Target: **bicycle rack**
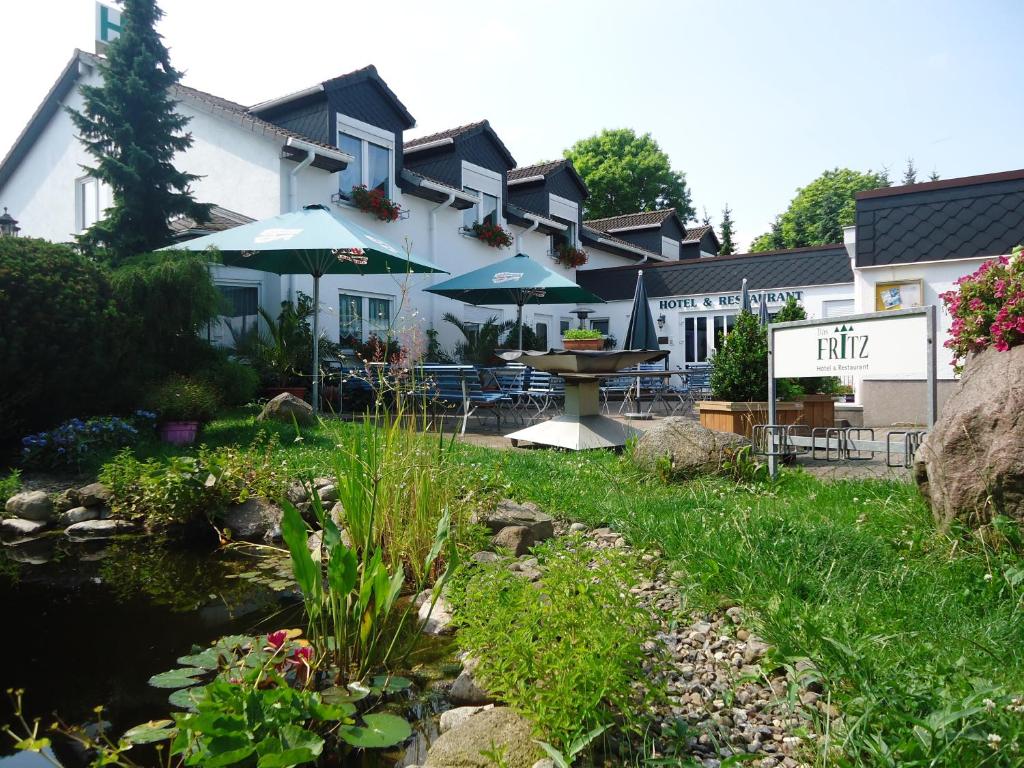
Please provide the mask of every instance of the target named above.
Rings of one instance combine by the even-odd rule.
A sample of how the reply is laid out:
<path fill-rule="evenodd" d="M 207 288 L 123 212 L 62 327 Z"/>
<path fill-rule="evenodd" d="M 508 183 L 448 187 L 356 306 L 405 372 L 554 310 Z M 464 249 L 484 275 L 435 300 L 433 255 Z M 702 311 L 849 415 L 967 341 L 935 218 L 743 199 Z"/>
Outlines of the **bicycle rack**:
<path fill-rule="evenodd" d="M 794 444 L 791 438 L 796 437 L 804 437 L 811 438 L 812 434 L 811 429 L 808 425 L 797 423 L 788 426 L 786 432 L 786 439 L 793 455 L 804 454 L 810 453 L 813 449 L 813 445 L 803 446 L 799 446 Z"/>
<path fill-rule="evenodd" d="M 914 456 L 923 439 L 927 434 L 927 430 L 902 430 L 888 432 L 886 443 L 886 463 L 888 467 L 895 467 L 912 468 Z M 902 462 L 893 462 L 892 448 L 899 443 L 894 441 L 893 437 L 902 438 L 903 448 Z"/>
<path fill-rule="evenodd" d="M 787 425 L 758 424 L 753 426 L 752 435 L 752 452 L 757 455 L 768 456 L 787 456 L 793 454 L 793 450 L 787 439 Z M 776 438 L 778 440 L 776 448 Z"/>
<path fill-rule="evenodd" d="M 851 427 L 846 429 L 847 444 L 846 459 L 852 461 L 866 461 L 873 458 L 875 451 L 869 450 L 851 449 L 850 441 L 867 439 L 873 441 L 875 437 L 873 428 L 857 427 Z"/>

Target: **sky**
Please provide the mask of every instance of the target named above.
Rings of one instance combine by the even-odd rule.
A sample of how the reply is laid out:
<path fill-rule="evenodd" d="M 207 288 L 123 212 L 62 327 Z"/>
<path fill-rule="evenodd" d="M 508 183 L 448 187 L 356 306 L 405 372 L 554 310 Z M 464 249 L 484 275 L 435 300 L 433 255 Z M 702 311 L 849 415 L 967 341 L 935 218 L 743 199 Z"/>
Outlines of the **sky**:
<path fill-rule="evenodd" d="M 652 134 L 686 178 L 699 214 L 706 209 L 717 229 L 724 205 L 731 207 L 741 248 L 766 230 L 800 188 L 829 168 L 886 169 L 897 180 L 911 156 L 923 178 L 934 169 L 944 178 L 1024 168 L 1024 0 L 695 1 L 521 0 L 517 2 L 324 2 L 320 0 L 160 0 L 165 14 L 160 29 L 186 84 L 249 105 L 297 90 L 372 63 L 418 121 L 408 138 L 487 118 L 521 166 L 557 157 L 575 141 L 605 128 L 626 127 Z M 0 60 L 5 105 L 0 120 L 0 152 L 6 152 L 77 47 L 94 50 L 94 0 L 4 0 Z"/>

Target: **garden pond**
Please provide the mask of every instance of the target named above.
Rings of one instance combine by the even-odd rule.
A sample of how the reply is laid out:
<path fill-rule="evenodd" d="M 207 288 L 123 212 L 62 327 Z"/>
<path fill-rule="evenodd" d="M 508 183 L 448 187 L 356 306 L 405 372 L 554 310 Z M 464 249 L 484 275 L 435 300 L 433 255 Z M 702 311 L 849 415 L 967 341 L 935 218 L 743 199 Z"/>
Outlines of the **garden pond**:
<path fill-rule="evenodd" d="M 141 722 L 169 716 L 168 690 L 151 687 L 146 681 L 153 675 L 176 667 L 176 659 L 227 634 L 259 634 L 298 624 L 303 611 L 286 556 L 266 550 L 200 547 L 157 541 L 143 536 L 110 541 L 72 542 L 59 533 L 0 550 L 0 602 L 4 618 L 0 641 L 4 669 L 0 683 L 0 725 L 10 723 L 14 712 L 6 690 L 23 688 L 25 715 L 49 725 L 55 713 L 65 724 L 95 722 L 94 708 L 103 704 L 103 718 L 114 735 Z M 394 766 L 416 763 L 435 734 L 435 698 L 412 696 L 403 707 L 413 720 L 418 739 L 404 753 L 358 752 L 355 765 Z M 426 639 L 411 661 L 432 678 L 450 666 L 450 643 Z M 32 768 L 53 765 L 32 753 L 14 754 L 9 736 L 0 733 L 0 768 Z M 88 764 L 55 741 L 60 762 L 67 768 Z"/>

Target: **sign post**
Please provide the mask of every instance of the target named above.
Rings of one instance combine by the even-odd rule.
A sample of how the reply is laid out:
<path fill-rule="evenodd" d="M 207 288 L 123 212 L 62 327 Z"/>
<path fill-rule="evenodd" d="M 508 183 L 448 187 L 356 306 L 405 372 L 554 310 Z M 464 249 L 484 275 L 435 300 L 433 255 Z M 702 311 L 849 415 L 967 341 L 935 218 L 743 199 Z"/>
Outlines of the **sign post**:
<path fill-rule="evenodd" d="M 119 9 L 96 2 L 96 53 L 102 54 L 108 45 L 121 34 L 121 13 Z"/>
<path fill-rule="evenodd" d="M 937 416 L 937 384 L 936 313 L 934 305 L 838 317 L 768 324 L 768 420 L 773 426 L 776 422 L 776 378 L 793 378 L 846 375 L 877 378 L 926 380 L 927 427 L 933 427 Z M 776 477 L 778 465 L 775 446 L 770 444 L 768 460 L 771 476 Z M 768 440 L 775 440 L 769 431 Z"/>

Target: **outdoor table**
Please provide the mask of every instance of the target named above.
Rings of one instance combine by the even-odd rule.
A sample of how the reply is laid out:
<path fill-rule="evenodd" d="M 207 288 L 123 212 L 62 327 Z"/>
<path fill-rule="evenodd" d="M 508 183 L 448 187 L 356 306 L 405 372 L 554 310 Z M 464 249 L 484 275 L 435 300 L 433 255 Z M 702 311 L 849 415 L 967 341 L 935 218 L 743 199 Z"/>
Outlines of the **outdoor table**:
<path fill-rule="evenodd" d="M 560 376 L 565 382 L 565 402 L 564 413 L 549 420 L 506 435 L 515 446 L 521 441 L 575 450 L 622 447 L 630 437 L 640 433 L 636 429 L 600 414 L 600 381 L 619 370 L 643 363 L 661 361 L 670 354 L 667 350 L 647 351 L 582 351 L 552 350 L 548 352 L 515 351 L 500 353 L 501 358 L 515 362 L 522 362 L 536 369 Z"/>
<path fill-rule="evenodd" d="M 646 412 L 640 410 L 641 380 L 647 378 L 658 378 L 667 380 L 680 374 L 680 372 L 666 369 L 659 370 L 623 371 L 601 375 L 600 378 L 631 378 L 635 379 L 626 392 L 618 413 L 621 414 L 627 403 L 637 407 L 637 411 L 628 411 L 623 415 L 630 416 L 643 416 L 652 412 L 655 401 L 659 398 L 653 398 L 650 406 Z"/>

